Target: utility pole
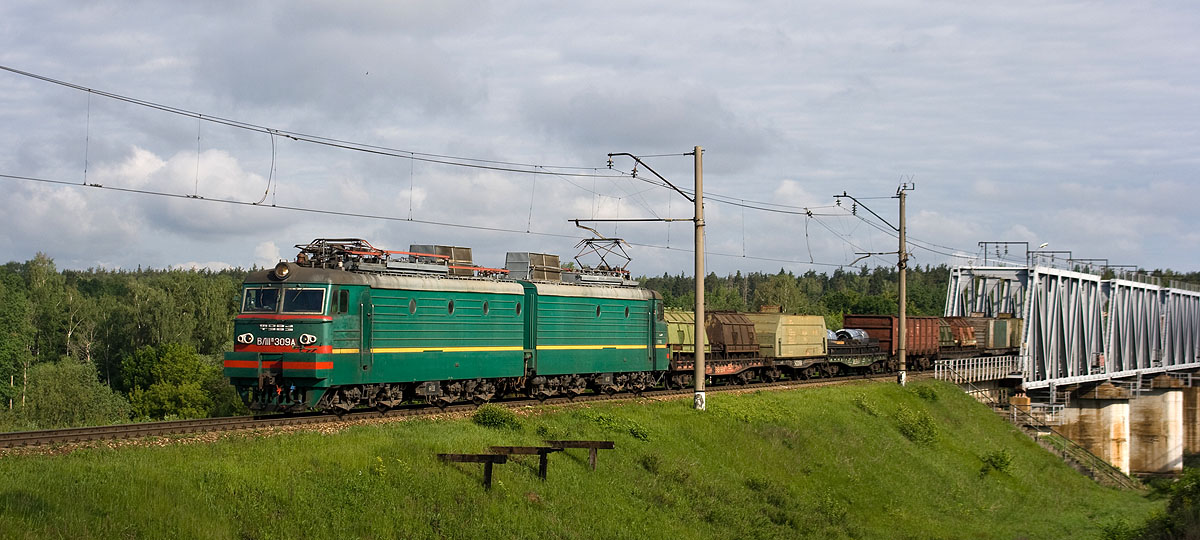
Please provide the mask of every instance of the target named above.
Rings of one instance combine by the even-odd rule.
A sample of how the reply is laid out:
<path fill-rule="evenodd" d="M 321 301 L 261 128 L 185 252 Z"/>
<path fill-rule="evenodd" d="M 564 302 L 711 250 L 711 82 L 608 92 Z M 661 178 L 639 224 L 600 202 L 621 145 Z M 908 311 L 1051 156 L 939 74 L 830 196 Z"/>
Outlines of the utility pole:
<path fill-rule="evenodd" d="M 906 219 L 905 214 L 906 192 L 915 189 L 915 183 L 904 182 L 898 187 L 896 196 L 899 200 L 899 227 L 894 226 L 852 196 L 845 192 L 841 195 L 834 195 L 835 199 L 848 198 L 855 202 L 855 209 L 861 207 L 886 224 L 898 233 L 899 247 L 897 252 L 865 253 L 856 253 L 861 256 L 850 264 L 852 265 L 867 257 L 874 255 L 884 255 L 894 253 L 898 254 L 898 317 L 899 321 L 896 338 L 896 345 L 898 365 L 897 382 L 902 386 L 906 385 L 907 367 L 906 356 L 907 334 L 906 307 L 907 303 L 906 288 L 906 271 L 908 256 L 906 245 Z"/>
<path fill-rule="evenodd" d="M 906 191 L 912 189 L 906 184 L 902 184 L 897 191 L 899 199 L 899 217 L 898 282 L 899 309 L 898 364 L 899 362 L 897 381 L 902 386 L 906 386 L 906 353 L 907 337 L 906 306 L 907 302 L 906 291 L 906 271 L 908 254 L 906 248 L 906 219 L 905 215 Z"/>
<path fill-rule="evenodd" d="M 694 375 L 695 383 L 694 406 L 695 410 L 705 410 L 705 362 L 704 345 L 705 341 L 704 278 L 704 229 L 702 183 L 703 177 L 702 160 L 703 148 L 696 145 L 693 150 L 695 186 L 694 196 L 689 196 L 635 155 L 628 153 L 608 153 L 610 169 L 613 164 L 611 159 L 615 156 L 627 156 L 648 170 L 663 182 L 695 205 L 695 213 L 692 219 L 695 227 L 695 315 L 694 328 L 695 350 Z M 577 226 L 584 221 L 592 222 L 597 221 L 620 222 L 661 221 L 667 222 L 684 220 L 670 218 L 636 219 L 607 219 L 573 220 Z M 636 177 L 636 166 L 633 173 Z"/>
<path fill-rule="evenodd" d="M 702 150 L 701 146 L 694 146 L 694 164 L 695 186 L 694 200 L 695 208 L 695 273 L 696 277 L 695 290 L 695 360 L 694 373 L 695 381 L 694 408 L 701 411 L 705 410 L 705 360 L 704 345 L 706 332 L 705 328 L 704 283 L 704 230 L 702 184 L 703 175 L 702 168 Z"/>

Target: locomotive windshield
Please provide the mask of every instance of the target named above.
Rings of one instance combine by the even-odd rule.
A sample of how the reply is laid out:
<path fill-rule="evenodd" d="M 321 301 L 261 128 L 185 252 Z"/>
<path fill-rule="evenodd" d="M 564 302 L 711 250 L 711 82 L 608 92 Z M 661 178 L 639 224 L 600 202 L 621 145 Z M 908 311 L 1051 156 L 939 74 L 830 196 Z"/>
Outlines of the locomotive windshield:
<path fill-rule="evenodd" d="M 242 311 L 244 313 L 274 313 L 277 311 L 279 296 L 279 289 L 269 288 L 247 288 L 244 292 L 244 297 Z"/>
<path fill-rule="evenodd" d="M 264 287 L 245 288 L 242 309 L 242 313 L 270 313 L 319 314 L 324 312 L 325 289 L 313 288 L 299 289 L 295 288 L 283 289 Z M 280 295 L 282 291 L 282 310 L 280 310 Z"/>
<path fill-rule="evenodd" d="M 323 313 L 325 292 L 325 289 L 284 289 L 283 313 Z"/>

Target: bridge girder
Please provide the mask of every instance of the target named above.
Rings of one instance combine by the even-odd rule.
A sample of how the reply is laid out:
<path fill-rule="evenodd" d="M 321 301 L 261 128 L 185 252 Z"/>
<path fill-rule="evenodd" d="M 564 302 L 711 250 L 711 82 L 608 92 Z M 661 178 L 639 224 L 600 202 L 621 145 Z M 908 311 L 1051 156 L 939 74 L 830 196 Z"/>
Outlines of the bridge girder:
<path fill-rule="evenodd" d="M 1028 267 L 961 267 L 952 269 L 947 292 L 945 316 L 955 316 L 1012 314 L 1025 320 L 1020 350 L 1020 361 L 1027 388 L 1042 388 L 1162 372 L 1200 368 L 1200 292 L 1180 287 L 1163 287 L 1153 280 L 1101 279 L 1099 275 L 1041 266 Z"/>

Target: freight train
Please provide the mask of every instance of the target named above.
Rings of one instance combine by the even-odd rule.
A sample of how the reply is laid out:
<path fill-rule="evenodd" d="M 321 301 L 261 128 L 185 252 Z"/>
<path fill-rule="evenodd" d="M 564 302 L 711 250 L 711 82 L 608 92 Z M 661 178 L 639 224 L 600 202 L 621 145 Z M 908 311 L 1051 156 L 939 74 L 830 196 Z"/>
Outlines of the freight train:
<path fill-rule="evenodd" d="M 827 329 L 824 316 L 790 315 L 774 312 L 746 313 L 706 312 L 705 365 L 707 375 L 740 384 L 755 380 L 772 380 L 784 377 L 799 379 L 855 374 L 873 374 L 891 372 L 898 368 L 899 320 L 895 315 L 843 315 L 844 328 L 836 331 Z M 1005 355 L 1018 353 L 1023 321 L 1017 318 L 972 316 L 968 317 L 906 317 L 906 367 L 918 370 L 929 369 L 937 359 Z M 668 309 L 665 314 L 670 367 L 666 382 L 668 387 L 683 387 L 692 384 L 695 358 L 694 312 Z"/>
<path fill-rule="evenodd" d="M 224 372 L 252 410 L 290 412 L 311 409 L 342 412 L 359 407 L 392 408 L 408 401 L 424 401 L 443 406 L 460 400 L 481 403 L 509 394 L 522 394 L 541 399 L 592 392 L 641 391 L 658 386 L 679 387 L 692 385 L 695 356 L 692 312 L 665 310 L 660 294 L 637 286 L 623 267 L 561 269 L 557 256 L 533 253 L 508 253 L 505 269 L 474 266 L 468 248 L 415 244 L 407 251 L 381 250 L 360 239 L 318 239 L 300 246 L 296 259 L 248 275 L 243 286 L 240 312 L 235 321 L 235 350 L 225 353 Z M 896 317 L 846 315 L 846 330 L 827 331 L 823 316 L 718 312 L 706 317 L 706 374 L 715 382 L 744 383 L 752 381 L 894 371 Z M 909 317 L 908 350 L 918 368 L 941 356 L 1007 353 L 1020 320 Z"/>

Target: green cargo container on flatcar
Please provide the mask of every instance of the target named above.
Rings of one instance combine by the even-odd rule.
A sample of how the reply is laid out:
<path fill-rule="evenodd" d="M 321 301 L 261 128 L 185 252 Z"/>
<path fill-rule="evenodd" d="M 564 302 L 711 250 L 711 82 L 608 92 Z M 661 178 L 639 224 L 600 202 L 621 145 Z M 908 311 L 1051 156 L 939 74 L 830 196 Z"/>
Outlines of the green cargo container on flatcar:
<path fill-rule="evenodd" d="M 668 349 L 672 355 L 682 355 L 688 357 L 695 357 L 695 311 L 673 308 L 665 310 L 664 319 L 667 325 L 667 339 Z M 707 332 L 702 335 L 706 354 L 712 352 L 708 342 Z"/>
<path fill-rule="evenodd" d="M 778 313 L 748 313 L 744 315 L 754 323 L 756 338 L 760 347 L 761 356 L 771 358 L 805 358 L 822 357 L 827 355 L 827 332 L 824 317 L 811 315 L 790 315 Z"/>

